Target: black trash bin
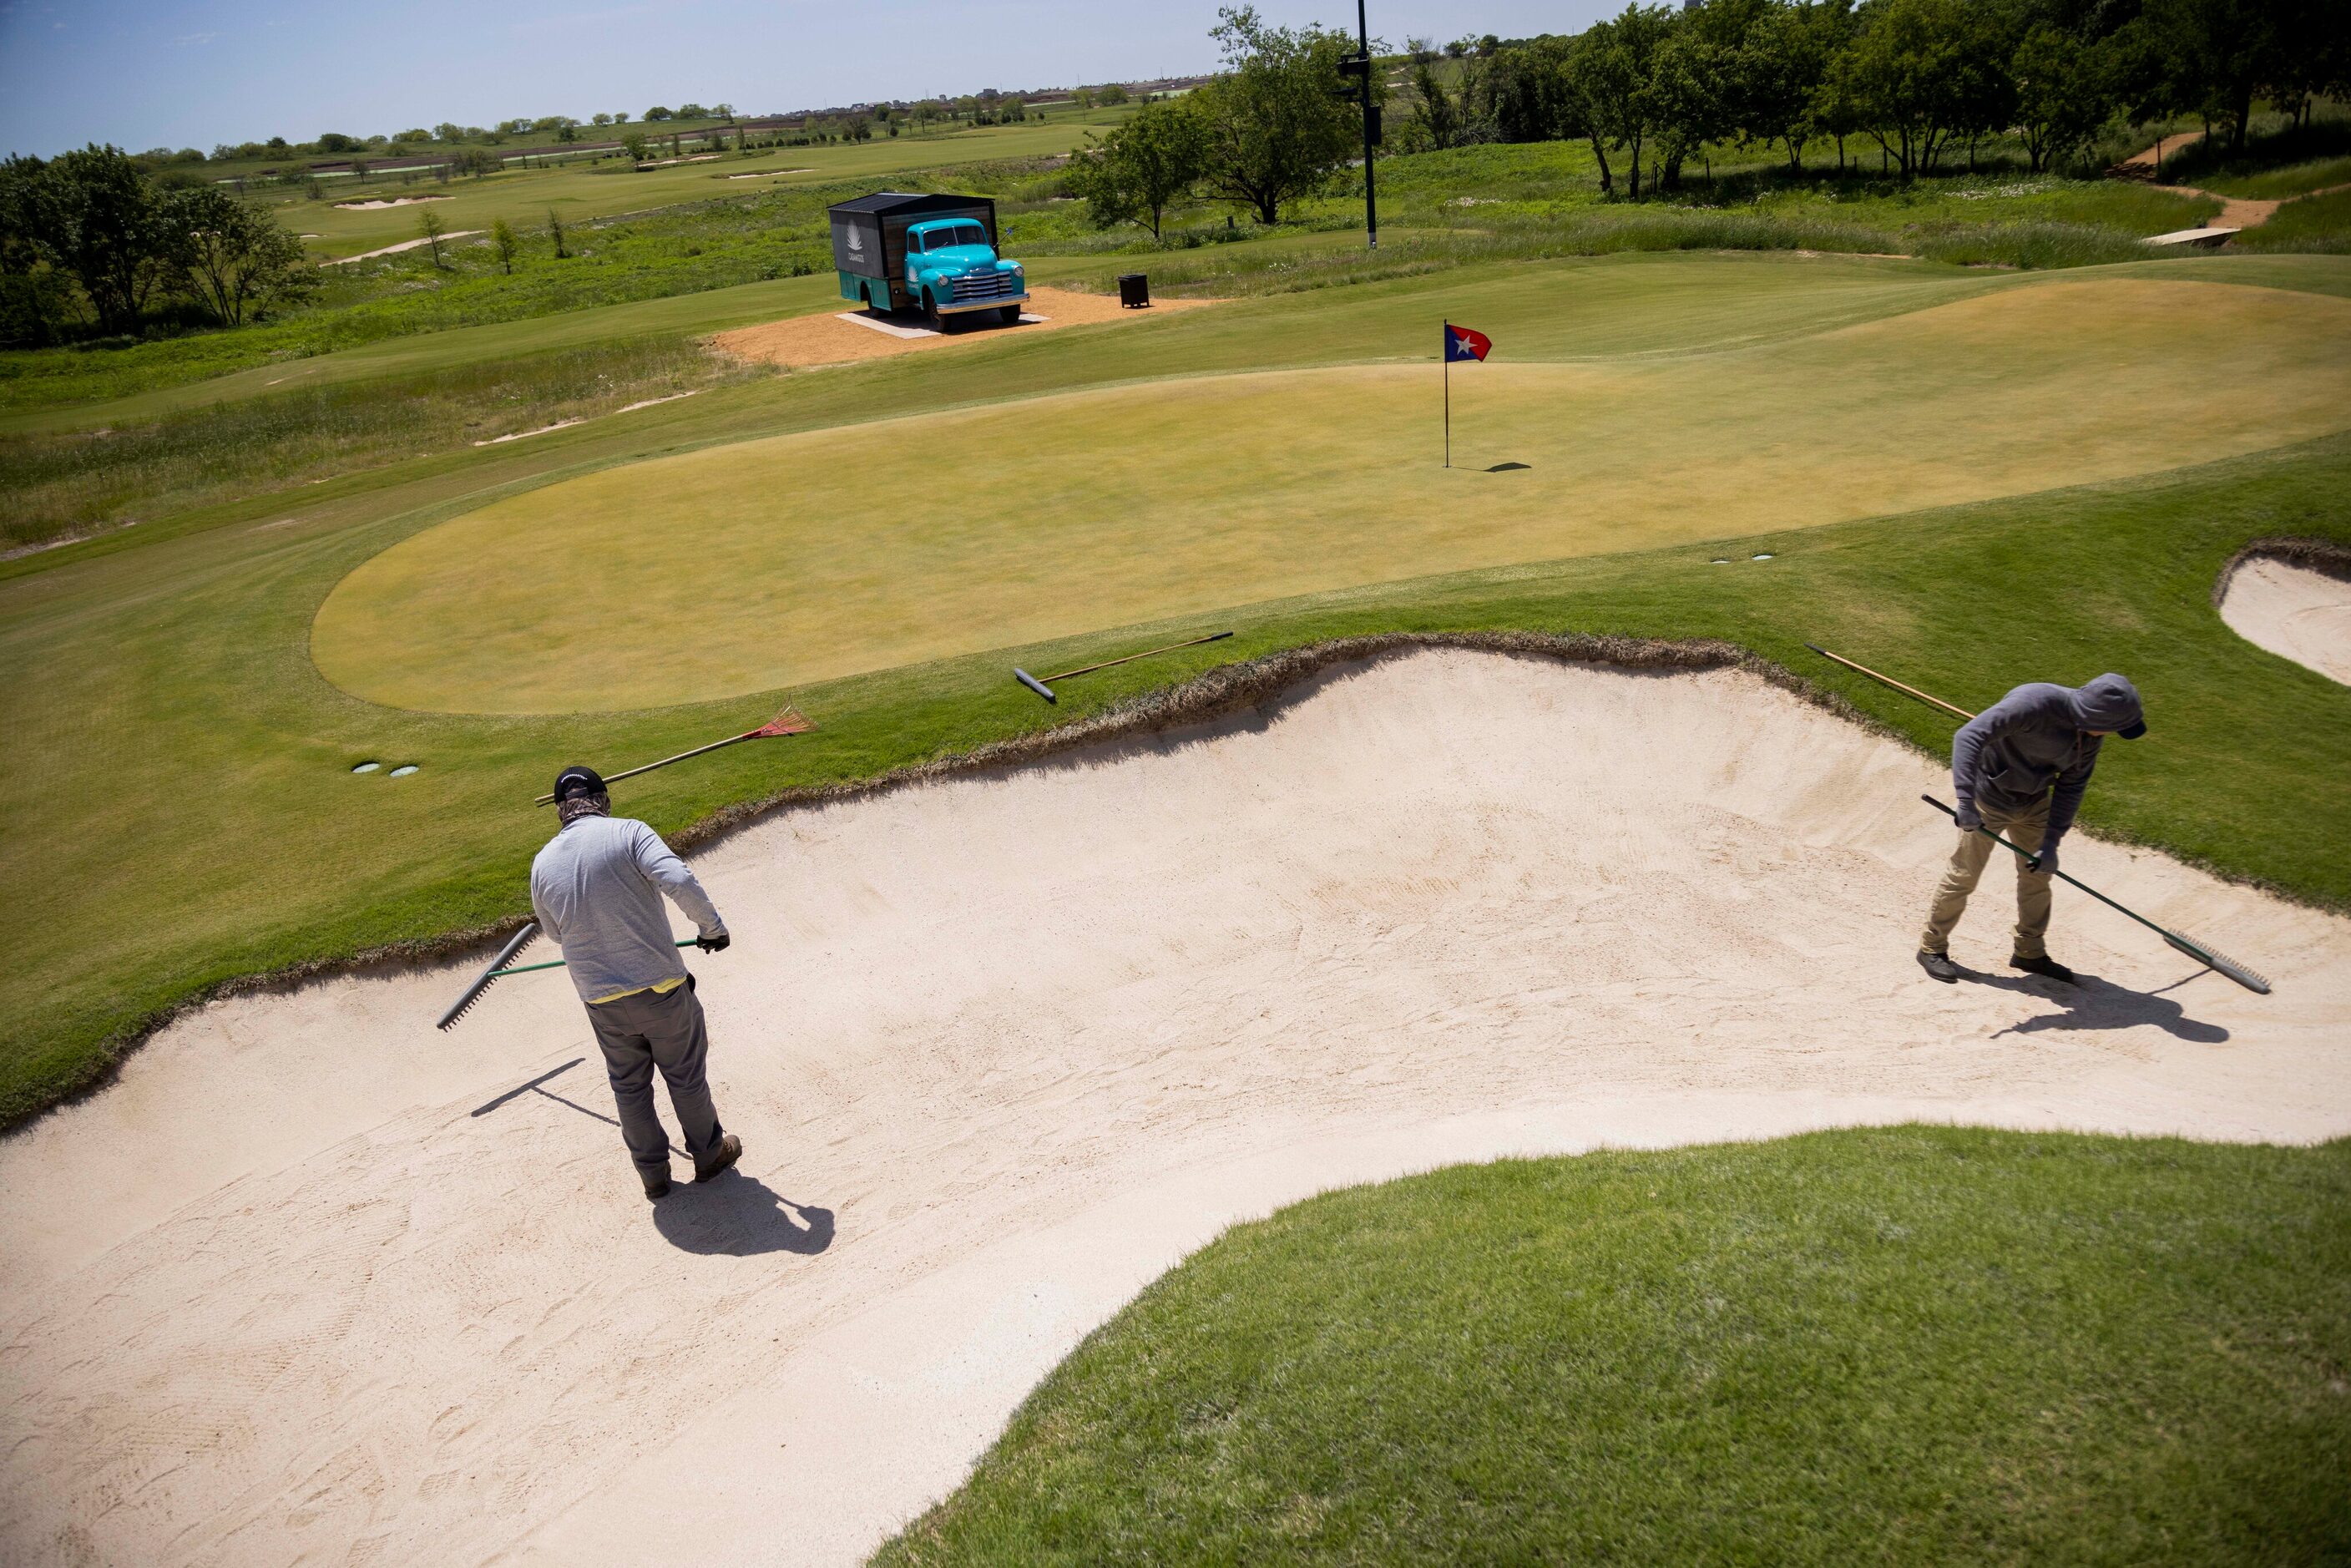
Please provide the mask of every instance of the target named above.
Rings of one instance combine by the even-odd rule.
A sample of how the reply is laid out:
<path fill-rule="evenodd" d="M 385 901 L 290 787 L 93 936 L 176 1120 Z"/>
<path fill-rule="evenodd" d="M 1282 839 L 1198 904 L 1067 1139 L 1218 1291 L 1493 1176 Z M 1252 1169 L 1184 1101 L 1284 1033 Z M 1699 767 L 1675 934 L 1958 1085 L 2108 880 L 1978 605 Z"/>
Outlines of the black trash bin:
<path fill-rule="evenodd" d="M 1119 275 L 1117 279 L 1122 306 L 1130 308 L 1142 308 L 1150 307 L 1147 276 L 1142 273 Z"/>

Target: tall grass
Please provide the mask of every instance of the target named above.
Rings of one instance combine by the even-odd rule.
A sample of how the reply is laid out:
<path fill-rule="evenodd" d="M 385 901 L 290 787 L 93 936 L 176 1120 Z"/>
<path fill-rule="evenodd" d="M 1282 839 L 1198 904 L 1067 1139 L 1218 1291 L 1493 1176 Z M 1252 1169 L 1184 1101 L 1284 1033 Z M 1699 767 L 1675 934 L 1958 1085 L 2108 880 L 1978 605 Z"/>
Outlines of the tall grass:
<path fill-rule="evenodd" d="M 2233 247 L 2269 251 L 2285 250 L 2351 255 L 2351 190 L 2288 202 L 2265 224 L 2240 234 L 2231 244 Z"/>
<path fill-rule="evenodd" d="M 384 382 L 329 386 L 186 411 L 152 423 L 99 432 L 0 437 L 0 494 L 7 497 L 0 548 L 12 551 L 159 518 L 215 503 L 302 485 L 428 453 L 609 413 L 633 402 L 693 390 L 757 371 L 720 362 L 686 340 L 604 345 Z"/>

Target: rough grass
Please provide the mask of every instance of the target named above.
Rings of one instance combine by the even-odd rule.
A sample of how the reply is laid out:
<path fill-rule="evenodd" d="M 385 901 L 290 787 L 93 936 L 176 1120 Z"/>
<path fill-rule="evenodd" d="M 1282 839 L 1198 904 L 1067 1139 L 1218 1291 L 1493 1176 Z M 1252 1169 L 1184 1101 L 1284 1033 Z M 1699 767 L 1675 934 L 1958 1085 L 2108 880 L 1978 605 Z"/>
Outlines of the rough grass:
<path fill-rule="evenodd" d="M 1910 1127 L 1820 1134 L 1769 1144 L 1495 1163 L 1323 1196 L 1231 1231 L 1159 1281 L 1086 1342 L 1031 1396 L 966 1485 L 877 1554 L 878 1564 L 1235 1563 L 2320 1563 L 2351 1549 L 2351 1143 L 2302 1150 Z"/>
<path fill-rule="evenodd" d="M 280 497 L 227 504 L 0 567 L 0 882 L 35 894 L 0 904 L 0 977 L 16 1000 L 0 1051 L 0 1121 L 16 1118 L 94 1079 L 147 1019 L 233 978 L 491 926 L 514 915 L 544 821 L 526 806 L 561 761 L 643 761 L 747 727 L 789 696 L 824 727 L 783 747 L 733 749 L 625 787 L 624 808 L 671 831 L 782 790 L 844 784 L 1090 716 L 1216 665 L 1332 638 L 1389 632 L 1526 630 L 1729 641 L 1798 670 L 1932 749 L 1949 741 L 1930 713 L 1815 662 L 1801 642 L 1823 642 L 1976 706 L 2020 679 L 2128 672 L 2163 716 L 2162 739 L 2102 768 L 2085 822 L 2325 904 L 2351 906 L 2351 833 L 2335 781 L 2351 774 L 2351 692 L 2228 633 L 2209 603 L 2214 574 L 2249 539 L 2298 534 L 2351 542 L 2351 441 L 2339 437 L 2172 475 L 1707 546 L 1500 568 L 1231 609 L 686 707 L 588 717 L 446 717 L 371 707 L 328 686 L 308 654 L 316 608 L 351 568 L 439 520 L 588 468 L 706 444 L 1123 380 L 1426 352 L 1433 311 L 1384 326 L 1387 284 L 1039 340 L 925 367 L 903 361 L 748 384 L 536 440 L 431 457 Z M 2015 280 L 1902 263 L 1741 256 L 1637 256 L 1569 264 L 1576 302 L 1522 334 L 1550 352 L 1658 357 L 1883 317 L 1886 288 L 2001 290 Z M 2351 292 L 2344 264 L 2326 257 L 2210 257 L 2095 275 L 2260 281 L 2279 291 Z M 1234 641 L 1090 676 L 1050 711 L 1008 680 L 1010 664 L 1068 665 L 1229 624 Z M 1522 290 L 1529 269 L 1500 267 L 1447 287 Z M 1778 400 L 1790 442 L 1810 434 L 1803 388 Z M 408 779 L 348 773 L 367 758 L 423 764 Z M 800 608 L 788 583 L 760 584 L 782 625 Z M 841 462 L 875 448 L 844 434 Z M 1468 487 L 1527 476 L 1463 474 Z"/>
<path fill-rule="evenodd" d="M 637 402 L 705 389 L 753 372 L 715 360 L 684 340 L 592 347 L 364 384 L 330 385 L 186 411 L 154 421 L 93 433 L 0 436 L 0 487 L 10 502 L 0 532 L 7 547 L 36 545 L 305 485 L 409 458 L 538 430 L 559 422 L 601 417 Z"/>
<path fill-rule="evenodd" d="M 2242 232 L 2229 243 L 2233 246 L 2254 251 L 2295 251 L 2339 255 L 2351 253 L 2351 190 L 2303 198 L 2283 204 L 2268 223 Z"/>

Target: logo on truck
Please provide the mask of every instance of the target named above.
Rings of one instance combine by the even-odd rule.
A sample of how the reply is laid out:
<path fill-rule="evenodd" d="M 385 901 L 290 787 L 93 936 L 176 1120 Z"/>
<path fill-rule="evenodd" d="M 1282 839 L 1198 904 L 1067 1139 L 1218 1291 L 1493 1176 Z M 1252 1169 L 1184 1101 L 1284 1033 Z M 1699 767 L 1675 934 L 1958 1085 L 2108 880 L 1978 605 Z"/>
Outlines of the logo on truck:
<path fill-rule="evenodd" d="M 847 230 L 847 239 L 848 248 L 853 253 L 862 253 L 862 237 L 859 231 L 853 227 Z"/>

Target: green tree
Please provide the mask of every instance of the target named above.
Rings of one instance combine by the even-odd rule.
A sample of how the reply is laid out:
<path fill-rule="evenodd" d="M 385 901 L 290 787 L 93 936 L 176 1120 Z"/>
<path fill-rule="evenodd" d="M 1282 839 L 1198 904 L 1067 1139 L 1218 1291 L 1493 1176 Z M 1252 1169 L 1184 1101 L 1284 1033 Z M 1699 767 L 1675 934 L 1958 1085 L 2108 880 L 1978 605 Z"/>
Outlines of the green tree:
<path fill-rule="evenodd" d="M 2061 28 L 2043 23 L 2031 26 L 2018 42 L 2010 67 L 2015 92 L 2015 129 L 2025 145 L 2031 172 L 2042 172 L 2086 144 L 2107 117 L 2112 106 L 2100 52 Z"/>
<path fill-rule="evenodd" d="M 1896 162 L 1906 181 L 1932 169 L 1949 139 L 1966 129 L 1970 65 L 1967 54 L 1971 34 L 1966 0 L 1870 0 L 1862 11 L 1859 30 L 1849 51 L 1851 80 L 1862 125 Z"/>
<path fill-rule="evenodd" d="M 1338 62 L 1351 51 L 1351 39 L 1318 26 L 1295 29 L 1270 26 L 1251 5 L 1221 8 L 1212 36 L 1219 42 L 1228 70 L 1193 94 L 1208 126 L 1211 144 L 1209 181 L 1220 196 L 1252 209 L 1262 223 L 1277 224 L 1282 204 L 1321 190 L 1347 161 L 1357 141 L 1358 121 L 1342 95 L 1343 84 Z"/>
<path fill-rule="evenodd" d="M 1546 36 L 1517 45 L 1499 47 L 1489 59 L 1489 92 L 1498 135 L 1507 142 L 1528 142 L 1574 138 L 1584 134 L 1580 104 L 1568 76 L 1568 59 L 1574 47 L 1572 39 Z"/>
<path fill-rule="evenodd" d="M 1600 163 L 1603 194 L 1613 193 L 1613 178 L 1604 152 L 1609 146 L 1628 152 L 1631 160 L 1629 196 L 1637 201 L 1641 191 L 1641 163 L 1644 148 L 1657 131 L 1658 97 L 1656 83 L 1659 57 L 1672 28 L 1674 15 L 1663 6 L 1634 4 L 1613 20 L 1596 24 L 1581 36 L 1569 62 L 1569 78 L 1581 102 L 1587 136 Z"/>
<path fill-rule="evenodd" d="M 647 110 L 641 118 L 647 121 L 666 121 L 673 119 L 673 112 L 665 107 L 657 106 Z"/>
<path fill-rule="evenodd" d="M 47 162 L 29 194 L 34 239 L 52 267 L 74 279 L 103 332 L 126 333 L 138 329 L 149 301 L 173 274 L 172 237 L 158 193 L 134 162 L 117 147 L 93 144 Z"/>
<path fill-rule="evenodd" d="M 1098 146 L 1073 158 L 1070 172 L 1071 190 L 1087 202 L 1091 218 L 1104 228 L 1119 222 L 1146 222 L 1155 238 L 1160 237 L 1165 209 L 1198 183 L 1207 170 L 1210 139 L 1207 124 L 1186 99 L 1149 103 L 1108 134 Z"/>
<path fill-rule="evenodd" d="M 446 269 L 443 249 L 448 227 L 435 210 L 428 205 L 421 212 L 419 219 L 420 233 L 430 251 L 433 266 L 437 269 Z"/>
<path fill-rule="evenodd" d="M 1803 144 L 1821 129 L 1813 110 L 1827 73 L 1833 38 L 1829 6 L 1805 0 L 1792 5 L 1770 6 L 1749 28 L 1741 43 L 1736 66 L 1741 102 L 1739 119 L 1742 131 L 1768 148 L 1774 141 L 1784 146 L 1792 172 L 1802 171 Z"/>
<path fill-rule="evenodd" d="M 551 241 L 555 259 L 568 259 L 567 238 L 565 227 L 557 213 L 551 207 L 548 212 L 548 232 Z"/>
<path fill-rule="evenodd" d="M 164 220 L 171 232 L 176 281 L 225 327 L 235 327 L 277 305 L 296 302 L 314 295 L 319 286 L 319 272 L 305 255 L 299 240 L 266 210 L 232 195 L 217 185 L 176 191 L 164 200 Z"/>
<path fill-rule="evenodd" d="M 622 147 L 632 162 L 642 163 L 647 157 L 648 140 L 642 132 L 632 131 L 620 138 Z"/>
<path fill-rule="evenodd" d="M 1480 101 L 1489 92 L 1489 72 L 1484 61 L 1469 57 L 1468 43 L 1460 40 L 1447 46 L 1443 58 L 1425 39 L 1408 40 L 1408 79 L 1414 93 L 1413 123 L 1428 148 L 1440 151 L 1491 139 L 1498 133 L 1489 99 L 1483 107 Z"/>
<path fill-rule="evenodd" d="M 489 238 L 495 258 L 506 275 L 511 276 L 515 260 L 520 247 L 519 236 L 509 222 L 502 216 L 494 219 L 490 226 Z"/>

